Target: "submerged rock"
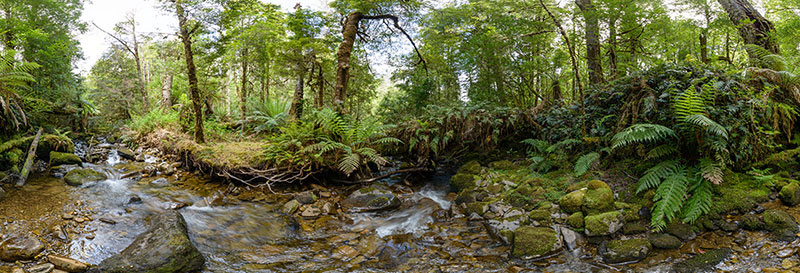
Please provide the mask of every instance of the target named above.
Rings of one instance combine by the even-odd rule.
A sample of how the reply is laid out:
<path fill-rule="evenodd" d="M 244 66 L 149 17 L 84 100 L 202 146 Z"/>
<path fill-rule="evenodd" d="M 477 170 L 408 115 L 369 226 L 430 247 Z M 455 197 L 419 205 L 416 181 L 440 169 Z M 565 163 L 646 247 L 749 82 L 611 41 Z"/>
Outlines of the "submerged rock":
<path fill-rule="evenodd" d="M 667 234 L 668 233 L 684 241 L 690 240 L 696 237 L 696 233 L 695 232 L 690 225 L 682 223 L 676 221 L 668 225 L 665 230 Z"/>
<path fill-rule="evenodd" d="M 561 249 L 562 245 L 561 240 L 557 232 L 551 228 L 541 227 L 532 227 L 527 226 L 516 229 L 514 232 L 512 255 L 516 257 L 538 257 Z"/>
<path fill-rule="evenodd" d="M 168 211 L 153 217 L 153 226 L 139 236 L 125 249 L 120 253 L 104 260 L 96 267 L 92 268 L 89 272 L 104 273 L 162 272 L 166 273 L 191 272 L 201 269 L 206 260 L 191 242 L 188 236 L 185 220 L 180 213 L 173 211 Z"/>
<path fill-rule="evenodd" d="M 92 169 L 84 168 L 86 169 L 75 169 L 70 171 L 64 176 L 64 180 L 68 185 L 75 186 L 80 186 L 86 183 L 96 182 L 104 180 L 108 178 L 105 174 L 99 172 Z"/>
<path fill-rule="evenodd" d="M 614 264 L 619 263 L 639 261 L 647 257 L 652 248 L 651 243 L 646 239 L 629 239 L 627 240 L 613 240 L 609 242 L 603 250 L 601 250 L 601 254 L 604 260 L 608 263 Z"/>
<path fill-rule="evenodd" d="M 667 234 L 651 234 L 648 238 L 653 247 L 660 249 L 675 249 L 679 248 L 682 244 L 681 240 L 674 236 Z"/>
<path fill-rule="evenodd" d="M 393 193 L 391 191 L 373 186 L 368 186 L 355 191 L 346 198 L 341 204 L 344 210 L 348 212 L 359 212 L 380 211 L 394 209 L 400 207 L 401 203 L 400 199 Z"/>
<path fill-rule="evenodd" d="M 37 255 L 44 250 L 44 245 L 38 238 L 31 236 L 16 236 L 14 237 L 8 238 L 0 242 L 0 260 L 11 262 L 22 260 L 28 260 L 33 259 Z"/>
<path fill-rule="evenodd" d="M 82 161 L 77 155 L 70 153 L 64 153 L 58 152 L 52 151 L 54 152 L 50 152 L 50 166 L 71 165 L 82 165 Z"/>
<path fill-rule="evenodd" d="M 793 182 L 789 184 L 782 187 L 779 193 L 779 197 L 784 204 L 788 206 L 794 206 L 800 204 L 800 186 L 797 182 Z"/>
<path fill-rule="evenodd" d="M 623 225 L 622 214 L 618 211 L 610 211 L 612 212 L 601 213 L 603 214 L 592 215 L 585 217 L 585 231 L 587 236 L 603 236 L 612 234 L 618 231 Z"/>
<path fill-rule="evenodd" d="M 688 260 L 677 263 L 672 266 L 673 271 L 677 273 L 686 273 L 701 272 L 711 270 L 718 264 L 732 255 L 732 251 L 726 247 L 722 249 L 716 249 L 707 251 L 703 254 L 695 256 Z"/>

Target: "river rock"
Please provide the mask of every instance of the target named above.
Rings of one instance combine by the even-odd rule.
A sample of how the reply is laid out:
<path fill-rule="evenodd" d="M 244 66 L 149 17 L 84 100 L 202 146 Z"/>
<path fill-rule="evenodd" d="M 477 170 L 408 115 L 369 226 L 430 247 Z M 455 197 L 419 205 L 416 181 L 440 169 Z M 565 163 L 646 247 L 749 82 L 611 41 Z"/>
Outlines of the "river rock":
<path fill-rule="evenodd" d="M 585 227 L 584 218 L 584 216 L 582 212 L 576 212 L 566 218 L 566 223 L 570 226 L 577 229 L 581 229 Z"/>
<path fill-rule="evenodd" d="M 643 233 L 647 232 L 647 227 L 646 227 L 640 223 L 634 222 L 628 222 L 623 225 L 622 229 L 622 233 L 626 235 L 631 235 Z"/>
<path fill-rule="evenodd" d="M 53 152 L 50 152 L 50 161 L 49 166 L 71 165 L 82 165 L 82 161 L 77 155 L 70 153 Z"/>
<path fill-rule="evenodd" d="M 668 227 L 664 230 L 668 233 L 684 241 L 690 240 L 696 237 L 696 233 L 695 232 L 690 225 L 676 221 L 666 226 Z"/>
<path fill-rule="evenodd" d="M 85 263 L 76 260 L 61 256 L 55 255 L 48 255 L 47 260 L 54 265 L 56 269 L 62 270 L 68 272 L 82 272 L 87 269 L 88 265 Z"/>
<path fill-rule="evenodd" d="M 48 263 L 44 263 L 44 264 L 37 265 L 29 268 L 27 270 L 28 273 L 51 273 L 54 269 L 55 268 L 53 264 Z"/>
<path fill-rule="evenodd" d="M 791 215 L 781 210 L 768 210 L 763 213 L 763 217 L 766 229 L 770 232 L 773 239 L 781 241 L 790 242 L 795 240 L 797 232 L 800 230 L 796 221 Z"/>
<path fill-rule="evenodd" d="M 682 244 L 681 240 L 674 236 L 667 234 L 651 234 L 648 239 L 653 247 L 660 249 L 675 249 L 679 248 Z"/>
<path fill-rule="evenodd" d="M 28 260 L 33 259 L 37 255 L 44 250 L 44 244 L 37 238 L 29 235 L 27 236 L 17 236 L 8 238 L 0 242 L 0 260 L 11 262 L 22 260 Z"/>
<path fill-rule="evenodd" d="M 571 192 L 559 199 L 559 204 L 562 209 L 568 213 L 573 213 L 581 211 L 582 209 L 585 193 L 586 195 L 586 189 L 580 189 Z"/>
<path fill-rule="evenodd" d="M 784 204 L 788 206 L 794 206 L 800 204 L 800 185 L 796 182 L 792 182 L 782 187 L 779 193 L 779 197 Z"/>
<path fill-rule="evenodd" d="M 592 189 L 588 189 L 585 194 L 582 206 L 583 212 L 589 215 L 601 213 L 609 211 L 614 209 L 614 200 L 613 193 L 610 188 L 606 185 L 605 187 L 601 186 L 595 186 L 598 188 Z M 605 183 L 598 181 L 604 185 Z"/>
<path fill-rule="evenodd" d="M 357 212 L 380 211 L 395 209 L 401 206 L 401 202 L 399 198 L 390 191 L 377 186 L 368 186 L 355 191 L 349 195 L 346 199 L 341 202 L 341 205 L 344 210 L 348 212 Z"/>
<path fill-rule="evenodd" d="M 316 195 L 311 191 L 304 191 L 295 195 L 295 199 L 301 203 L 302 204 L 311 204 L 315 202 L 318 199 Z"/>
<path fill-rule="evenodd" d="M 70 171 L 64 176 L 64 180 L 68 185 L 75 186 L 80 186 L 86 183 L 96 182 L 104 180 L 108 178 L 105 174 L 88 168 L 82 169 L 74 169 Z"/>
<path fill-rule="evenodd" d="M 742 216 L 739 222 L 738 226 L 743 229 L 746 230 L 755 231 L 762 230 L 766 227 L 763 221 L 758 215 L 752 214 L 747 214 L 743 216 Z"/>
<path fill-rule="evenodd" d="M 92 268 L 90 272 L 120 273 L 127 272 L 192 272 L 202 269 L 205 259 L 188 238 L 186 223 L 182 215 L 174 211 L 167 211 L 155 216 L 152 220 L 153 225 L 146 231 L 140 235 L 126 248 L 120 253 L 110 257 L 103 261 L 96 267 Z"/>
<path fill-rule="evenodd" d="M 711 270 L 718 264 L 732 255 L 731 249 L 725 248 L 721 249 L 717 249 L 709 250 L 702 254 L 697 255 L 687 260 L 676 263 L 672 267 L 673 271 L 677 273 L 684 273 L 703 272 Z"/>
<path fill-rule="evenodd" d="M 119 156 L 124 159 L 130 160 L 132 161 L 136 161 L 136 155 L 133 151 L 129 149 L 124 147 L 120 147 L 117 151 Z"/>
<path fill-rule="evenodd" d="M 468 174 L 477 175 L 481 173 L 482 169 L 482 167 L 478 161 L 473 160 L 473 161 L 468 162 L 459 168 L 457 173 Z"/>
<path fill-rule="evenodd" d="M 625 240 L 612 240 L 601 250 L 601 254 L 604 260 L 608 263 L 614 264 L 619 263 L 639 261 L 647 257 L 647 256 L 652 249 L 650 242 L 646 239 L 629 239 Z"/>
<path fill-rule="evenodd" d="M 559 231 L 562 235 L 563 240 L 568 249 L 571 250 L 577 249 L 580 243 L 584 240 L 581 234 L 574 231 L 568 228 L 561 226 Z"/>
<path fill-rule="evenodd" d="M 476 186 L 475 179 L 474 175 L 471 174 L 457 173 L 450 178 L 450 187 L 453 192 L 461 192 L 467 190 L 473 190 Z"/>
<path fill-rule="evenodd" d="M 545 227 L 534 227 L 527 226 L 518 228 L 514 232 L 512 255 L 516 257 L 533 258 L 557 251 L 562 248 L 562 242 L 558 234 L 554 229 Z"/>
<path fill-rule="evenodd" d="M 585 216 L 585 232 L 587 236 L 603 236 L 612 234 L 618 231 L 623 225 L 623 221 L 621 213 L 618 211 L 613 211 L 595 215 Z"/>

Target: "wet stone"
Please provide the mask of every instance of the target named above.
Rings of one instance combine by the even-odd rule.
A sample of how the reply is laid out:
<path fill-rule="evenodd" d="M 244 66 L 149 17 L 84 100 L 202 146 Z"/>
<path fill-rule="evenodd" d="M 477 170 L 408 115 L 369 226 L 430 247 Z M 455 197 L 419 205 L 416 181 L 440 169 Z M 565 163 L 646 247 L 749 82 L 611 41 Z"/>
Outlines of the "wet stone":
<path fill-rule="evenodd" d="M 732 251 L 726 247 L 722 249 L 717 249 L 706 251 L 705 253 L 697 255 L 688 260 L 673 264 L 672 270 L 678 273 L 686 273 L 701 272 L 711 270 L 718 264 L 732 255 Z"/>
<path fill-rule="evenodd" d="M 48 255 L 47 260 L 54 265 L 57 269 L 66 271 L 67 272 L 83 272 L 88 266 L 87 264 L 73 259 L 61 256 L 55 255 Z"/>
<path fill-rule="evenodd" d="M 680 239 L 676 237 L 669 234 L 651 234 L 648 238 L 653 247 L 661 249 L 676 249 L 681 247 L 682 243 Z"/>
<path fill-rule="evenodd" d="M 116 221 L 108 217 L 102 217 L 98 220 L 104 223 L 113 225 L 117 223 Z"/>
<path fill-rule="evenodd" d="M 351 193 L 346 199 L 341 202 L 341 205 L 346 212 L 364 212 L 381 211 L 395 209 L 401 206 L 401 201 L 395 194 L 388 190 L 384 189 L 376 185 L 362 188 Z"/>
<path fill-rule="evenodd" d="M 601 250 L 601 254 L 606 262 L 614 264 L 619 263 L 638 261 L 647 257 L 652 248 L 650 242 L 646 239 L 630 239 L 626 240 L 612 240 Z"/>
<path fill-rule="evenodd" d="M 0 260 L 11 262 L 22 260 L 28 260 L 32 259 L 37 255 L 44 250 L 44 244 L 39 239 L 32 236 L 20 236 L 18 237 L 11 237 L 0 242 Z"/>
<path fill-rule="evenodd" d="M 31 267 L 27 269 L 27 272 L 32 273 L 49 273 L 53 271 L 55 267 L 54 265 L 49 263 L 44 263 L 46 264 L 42 264 Z"/>
<path fill-rule="evenodd" d="M 285 203 L 282 209 L 282 212 L 286 214 L 293 214 L 298 210 L 301 205 L 299 201 L 295 200 L 288 201 L 290 202 Z"/>
<path fill-rule="evenodd" d="M 318 199 L 316 195 L 311 191 L 303 191 L 305 192 L 298 193 L 294 198 L 302 204 L 311 204 L 315 202 Z"/>
<path fill-rule="evenodd" d="M 352 247 L 347 245 L 343 245 L 335 249 L 332 255 L 333 258 L 339 259 L 344 261 L 348 261 L 359 255 L 358 251 Z"/>

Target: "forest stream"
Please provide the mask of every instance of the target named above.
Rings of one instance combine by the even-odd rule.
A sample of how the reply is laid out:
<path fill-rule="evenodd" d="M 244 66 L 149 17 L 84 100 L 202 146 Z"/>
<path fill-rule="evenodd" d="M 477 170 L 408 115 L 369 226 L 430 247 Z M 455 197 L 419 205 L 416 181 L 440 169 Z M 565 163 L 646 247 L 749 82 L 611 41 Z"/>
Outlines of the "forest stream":
<path fill-rule="evenodd" d="M 563 227 L 554 226 L 564 240 L 564 249 L 543 258 L 527 260 L 510 257 L 510 248 L 492 237 L 483 221 L 464 216 L 453 203 L 454 195 L 448 194 L 450 174 L 440 172 L 427 180 L 408 183 L 395 179 L 382 180 L 403 202 L 398 208 L 381 212 L 345 213 L 335 209 L 291 216 L 283 212 L 285 200 L 310 192 L 328 210 L 330 206 L 339 207 L 336 201 L 357 187 L 338 186 L 327 188 L 316 185 L 307 189 L 284 189 L 269 197 L 243 201 L 197 185 L 216 184 L 190 173 L 178 171 L 172 176 L 159 175 L 143 178 L 122 178 L 125 174 L 163 164 L 159 159 L 148 157 L 142 162 L 122 160 L 114 149 L 109 149 L 107 159 L 97 164 L 84 163 L 84 166 L 106 174 L 107 179 L 75 187 L 67 185 L 59 178 L 67 169 L 35 174 L 23 188 L 10 190 L 0 206 L 3 216 L 1 234 L 35 234 L 47 245 L 44 254 L 56 254 L 94 265 L 126 248 L 139 235 L 147 229 L 149 216 L 168 210 L 178 210 L 185 218 L 190 238 L 206 259 L 203 272 L 526 272 L 670 272 L 672 265 L 694 254 L 705 253 L 704 249 L 730 248 L 734 256 L 717 265 L 712 271 L 737 272 L 791 272 L 796 269 L 799 240 L 789 243 L 779 243 L 769 239 L 765 233 L 738 230 L 731 232 L 721 230 L 697 234 L 676 250 L 655 250 L 641 262 L 629 264 L 605 264 L 597 254 L 598 250 L 581 235 Z M 763 208 L 780 208 L 799 218 L 800 208 L 786 209 L 778 200 L 763 204 Z M 14 265 L 5 263 L 0 269 L 7 273 Z M 37 262 L 16 262 L 30 269 Z"/>

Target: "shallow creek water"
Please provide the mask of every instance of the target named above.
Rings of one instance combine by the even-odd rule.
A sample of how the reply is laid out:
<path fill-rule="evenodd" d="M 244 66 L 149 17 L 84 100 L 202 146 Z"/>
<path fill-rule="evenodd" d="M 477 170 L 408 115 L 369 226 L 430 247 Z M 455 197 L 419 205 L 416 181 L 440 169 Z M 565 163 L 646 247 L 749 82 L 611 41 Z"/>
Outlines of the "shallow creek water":
<path fill-rule="evenodd" d="M 0 205 L 0 234 L 32 232 L 47 243 L 46 253 L 56 253 L 95 265 L 128 246 L 135 237 L 147 229 L 149 216 L 166 209 L 178 209 L 186 220 L 191 239 L 206 258 L 205 272 L 522 272 L 668 272 L 672 264 L 708 249 L 726 247 L 733 249 L 735 257 L 718 265 L 715 271 L 734 272 L 776 272 L 797 270 L 799 242 L 785 243 L 770 241 L 764 233 L 740 231 L 730 233 L 721 231 L 705 233 L 686 243 L 681 249 L 668 251 L 655 250 L 642 262 L 625 265 L 605 265 L 596 254 L 597 250 L 590 244 L 583 244 L 575 250 L 565 250 L 541 260 L 522 260 L 510 257 L 510 247 L 499 243 L 491 237 L 482 221 L 470 221 L 464 216 L 451 216 L 448 174 L 439 174 L 409 187 L 395 180 L 384 181 L 398 193 L 403 202 L 402 208 L 387 212 L 350 214 L 338 212 L 307 219 L 281 214 L 282 206 L 297 190 L 281 190 L 276 194 L 245 201 L 235 198 L 226 198 L 214 207 L 208 205 L 215 192 L 226 190 L 219 184 L 184 172 L 168 177 L 152 177 L 139 180 L 123 179 L 123 174 L 158 162 L 153 157 L 142 163 L 122 161 L 113 150 L 107 161 L 100 165 L 84 164 L 108 175 L 109 179 L 80 187 L 66 186 L 62 180 L 43 173 L 34 175 L 23 188 L 10 190 Z M 329 200 L 340 200 L 356 187 L 331 187 Z M 198 188 L 198 184 L 218 185 L 216 189 Z M 786 209 L 800 219 L 800 208 Z M 772 208 L 782 206 L 778 201 L 763 205 Z M 9 264 L 0 264 L 0 273 L 10 269 Z"/>

